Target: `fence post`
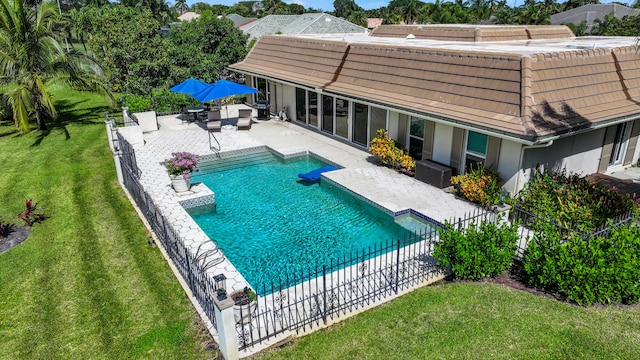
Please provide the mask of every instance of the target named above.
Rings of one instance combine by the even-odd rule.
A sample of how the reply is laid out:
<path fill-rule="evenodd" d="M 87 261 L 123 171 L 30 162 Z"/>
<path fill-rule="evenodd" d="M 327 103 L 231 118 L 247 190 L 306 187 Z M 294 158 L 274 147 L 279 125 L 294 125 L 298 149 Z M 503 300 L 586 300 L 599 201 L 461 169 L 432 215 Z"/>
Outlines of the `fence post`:
<path fill-rule="evenodd" d="M 395 293 L 397 296 L 398 292 L 398 286 L 399 276 L 400 264 L 399 266 L 400 260 L 400 247 L 401 241 L 402 240 L 398 239 L 396 251 L 397 251 L 396 261 L 396 265 L 395 284 Z"/>
<path fill-rule="evenodd" d="M 507 225 L 510 223 L 509 218 L 509 213 L 511 209 L 511 205 L 506 204 L 502 203 L 504 204 L 494 206 L 493 209 L 492 209 L 498 221 L 496 221 L 497 225 L 503 225 L 501 224 Z M 503 217 L 500 216 L 503 215 Z"/>
<path fill-rule="evenodd" d="M 325 326 L 327 323 L 327 303 L 326 274 L 326 266 L 324 263 L 322 267 L 323 277 L 323 302 L 324 306 L 323 315 L 323 322 Z"/>
<path fill-rule="evenodd" d="M 236 330 L 236 324 L 234 316 L 234 302 L 230 297 L 220 300 L 213 294 L 214 309 L 216 324 L 218 335 L 218 340 L 219 348 L 225 360 L 234 360 L 239 359 L 239 353 L 238 336 Z"/>
<path fill-rule="evenodd" d="M 106 116 L 105 124 L 106 128 L 109 145 L 113 156 L 118 182 L 121 184 L 124 184 L 124 179 L 120 162 L 120 149 L 117 149 L 114 144 L 114 125 L 110 118 Z"/>

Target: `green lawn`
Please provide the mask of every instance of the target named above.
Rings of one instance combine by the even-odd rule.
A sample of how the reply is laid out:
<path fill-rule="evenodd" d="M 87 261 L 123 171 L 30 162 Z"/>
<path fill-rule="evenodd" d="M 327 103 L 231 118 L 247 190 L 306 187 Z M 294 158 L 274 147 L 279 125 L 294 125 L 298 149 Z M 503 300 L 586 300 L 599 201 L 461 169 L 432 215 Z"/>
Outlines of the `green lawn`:
<path fill-rule="evenodd" d="M 301 338 L 281 349 L 271 350 L 257 357 L 261 359 L 638 359 L 640 351 L 640 306 L 580 307 L 490 283 L 448 283 L 421 288 L 407 295 L 322 331 Z"/>
<path fill-rule="evenodd" d="M 113 159 L 108 147 L 104 121 L 105 101 L 101 97 L 66 91 L 55 94 L 61 117 L 46 133 L 33 132 L 25 136 L 18 136 L 12 124 L 0 126 L 0 151 L 3 155 L 4 172 L 0 179 L 0 217 L 6 222 L 20 223 L 14 216 L 23 210 L 25 198 L 32 198 L 44 207 L 48 219 L 34 226 L 28 240 L 0 257 L 0 359 L 52 358 L 60 359 L 213 358 L 217 354 L 202 347 L 204 342 L 191 305 L 159 251 L 148 245 L 145 229 L 132 206 L 117 183 Z"/>
<path fill-rule="evenodd" d="M 66 91 L 58 93 L 56 98 L 62 117 L 48 132 L 18 136 L 12 125 L 0 126 L 0 151 L 5 162 L 3 175 L 0 179 L 0 219 L 18 224 L 15 215 L 23 210 L 25 198 L 32 198 L 44 207 L 49 218 L 33 227 L 31 235 L 23 244 L 0 256 L 0 359 L 133 359 L 146 358 L 169 359 L 193 359 L 216 358 L 217 352 L 205 348 L 211 339 L 204 335 L 191 306 L 159 251 L 148 246 L 144 227 L 116 181 L 113 161 L 106 140 L 104 113 L 108 109 L 100 97 Z M 637 359 L 640 352 L 640 306 L 580 307 L 486 283 L 455 283 L 426 287 L 325 330 L 296 340 L 292 345 L 255 356 L 267 359 L 431 359 Z"/>

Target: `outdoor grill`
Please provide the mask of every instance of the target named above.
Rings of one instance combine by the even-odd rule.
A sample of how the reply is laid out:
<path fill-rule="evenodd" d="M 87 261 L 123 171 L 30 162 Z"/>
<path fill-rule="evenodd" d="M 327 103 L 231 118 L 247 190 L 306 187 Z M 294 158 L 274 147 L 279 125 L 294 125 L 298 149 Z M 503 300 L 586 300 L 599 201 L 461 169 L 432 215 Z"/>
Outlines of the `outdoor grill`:
<path fill-rule="evenodd" d="M 257 110 L 257 118 L 260 119 L 268 119 L 270 118 L 269 107 L 269 101 L 267 100 L 258 100 L 254 105 L 254 106 Z"/>

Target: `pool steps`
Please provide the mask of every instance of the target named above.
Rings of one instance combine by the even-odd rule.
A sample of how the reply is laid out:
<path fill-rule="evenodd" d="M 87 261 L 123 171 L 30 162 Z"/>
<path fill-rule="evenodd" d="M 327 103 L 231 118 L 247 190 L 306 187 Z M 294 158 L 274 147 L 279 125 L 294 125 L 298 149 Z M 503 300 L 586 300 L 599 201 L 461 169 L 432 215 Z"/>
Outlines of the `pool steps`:
<path fill-rule="evenodd" d="M 271 153 L 266 151 L 249 154 L 241 154 L 218 158 L 213 157 L 202 159 L 198 164 L 199 172 L 207 173 L 224 171 L 235 168 L 259 164 L 268 163 L 276 161 Z"/>

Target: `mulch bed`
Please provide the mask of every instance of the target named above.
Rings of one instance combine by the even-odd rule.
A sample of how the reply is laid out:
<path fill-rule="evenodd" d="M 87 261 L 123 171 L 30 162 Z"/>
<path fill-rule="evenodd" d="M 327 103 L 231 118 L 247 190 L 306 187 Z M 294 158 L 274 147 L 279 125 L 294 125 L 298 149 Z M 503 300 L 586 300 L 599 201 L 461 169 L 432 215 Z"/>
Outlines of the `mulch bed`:
<path fill-rule="evenodd" d="M 30 227 L 24 226 L 11 226 L 5 234 L 0 234 L 5 236 L 0 236 L 0 254 L 5 252 L 16 246 L 26 240 L 30 232 Z"/>
<path fill-rule="evenodd" d="M 523 278 L 516 273 L 513 273 L 508 270 L 501 275 L 493 277 L 489 277 L 476 281 L 479 282 L 492 283 L 506 286 L 515 290 L 524 291 L 534 295 L 541 296 L 560 301 L 566 301 L 566 299 L 560 295 L 539 290 L 527 284 Z M 450 278 L 447 278 L 446 281 L 453 282 L 477 282 L 473 280 L 462 280 Z"/>

